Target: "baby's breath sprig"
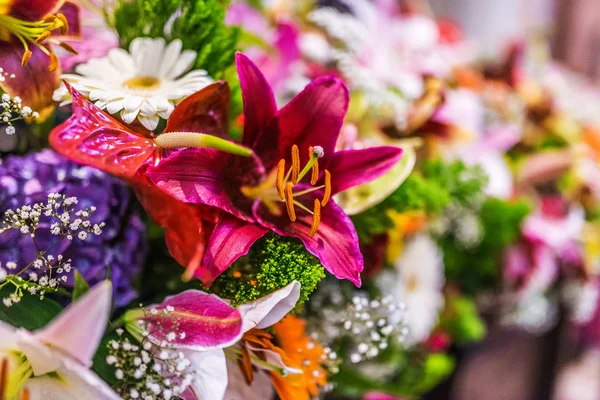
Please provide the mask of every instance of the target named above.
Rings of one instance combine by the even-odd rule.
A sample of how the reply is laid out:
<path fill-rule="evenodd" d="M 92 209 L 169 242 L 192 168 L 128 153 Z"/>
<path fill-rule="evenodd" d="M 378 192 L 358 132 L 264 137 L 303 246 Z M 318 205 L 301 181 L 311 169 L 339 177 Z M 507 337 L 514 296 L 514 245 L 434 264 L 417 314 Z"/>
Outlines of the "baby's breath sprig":
<path fill-rule="evenodd" d="M 316 292 L 310 304 L 319 304 L 317 315 L 309 320 L 309 328 L 314 339 L 329 346 L 324 349 L 332 366 L 345 361 L 336 359 L 342 347 L 347 360 L 354 364 L 373 359 L 377 356 L 391 344 L 405 344 L 409 331 L 405 323 L 406 311 L 405 303 L 397 303 L 389 296 L 382 298 L 369 298 L 365 292 L 355 292 L 349 296 L 338 285 L 327 282 L 327 290 L 322 288 Z M 336 373 L 338 368 L 333 368 L 332 373 Z"/>
<path fill-rule="evenodd" d="M 0 123 L 8 124 L 4 130 L 7 135 L 13 135 L 16 131 L 13 123 L 19 120 L 31 117 L 34 118 L 38 118 L 40 114 L 36 111 L 34 111 L 28 106 L 23 106 L 21 98 L 16 95 L 13 99 L 9 94 L 5 93 L 0 97 Z M 3 75 L 4 70 L 0 67 L 0 77 L 6 79 Z"/>
<path fill-rule="evenodd" d="M 126 324 L 128 331 L 135 339 L 139 340 L 139 344 L 133 343 L 123 335 L 124 331 L 118 328 L 119 340 L 113 340 L 108 343 L 109 354 L 106 359 L 107 363 L 115 368 L 115 376 L 118 381 L 114 388 L 124 399 L 142 399 L 146 400 L 163 399 L 169 400 L 178 396 L 190 385 L 197 373 L 193 368 L 192 364 L 185 354 L 174 347 L 173 343 L 176 339 L 185 337 L 185 332 L 177 332 L 178 328 L 170 324 L 167 332 L 158 320 L 153 326 L 154 332 L 149 332 L 143 317 L 135 321 L 131 321 Z M 173 307 L 168 306 L 164 309 L 137 310 L 145 316 L 147 311 L 154 315 L 161 313 L 167 315 L 173 311 Z M 160 336 L 166 338 L 161 343 L 157 344 L 150 341 L 148 336 L 155 334 L 157 330 L 162 332 Z"/>
<path fill-rule="evenodd" d="M 64 291 L 59 285 L 66 282 L 72 270 L 71 259 L 66 259 L 60 254 L 55 256 L 49 253 L 59 243 L 64 240 L 85 240 L 89 234 L 101 235 L 104 223 L 92 224 L 90 218 L 95 211 L 95 207 L 86 208 L 82 210 L 75 210 L 74 206 L 78 203 L 77 198 L 67 196 L 57 193 L 49 193 L 46 203 L 36 203 L 32 205 L 25 205 L 15 210 L 10 209 L 5 212 L 4 219 L 0 225 L 0 234 L 11 229 L 18 229 L 22 234 L 30 236 L 37 253 L 37 257 L 25 266 L 19 266 L 16 260 L 6 260 L 4 265 L 0 264 L 0 289 L 10 285 L 14 287 L 14 292 L 9 296 L 2 299 L 4 305 L 8 307 L 20 301 L 24 294 L 39 295 L 42 300 L 47 291 L 59 293 Z M 50 233 L 56 237 L 56 241 L 49 248 L 40 249 L 36 241 L 36 232 L 42 227 L 49 227 Z"/>

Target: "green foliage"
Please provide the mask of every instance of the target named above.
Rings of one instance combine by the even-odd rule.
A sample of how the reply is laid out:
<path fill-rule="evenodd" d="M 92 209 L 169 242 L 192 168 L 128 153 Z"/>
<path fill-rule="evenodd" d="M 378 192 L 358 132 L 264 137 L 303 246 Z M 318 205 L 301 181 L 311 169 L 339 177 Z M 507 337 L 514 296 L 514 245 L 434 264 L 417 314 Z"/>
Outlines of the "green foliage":
<path fill-rule="evenodd" d="M 503 250 L 519 238 L 521 221 L 530 213 L 530 205 L 523 201 L 511 202 L 493 198 L 489 198 L 484 203 L 480 212 L 480 222 L 483 232 L 482 240 L 476 247 L 466 248 L 452 235 L 440 238 L 438 242 L 444 254 L 444 263 L 448 280 L 459 284 L 466 293 L 474 293 L 484 287 L 492 287 L 497 281 L 500 270 L 500 258 Z"/>
<path fill-rule="evenodd" d="M 449 163 L 441 160 L 424 162 L 421 171 L 413 173 L 400 187 L 381 203 L 362 213 L 351 217 L 362 242 L 368 242 L 371 237 L 379 235 L 394 227 L 394 223 L 387 212 L 392 210 L 400 213 L 410 211 L 421 210 L 430 215 L 438 214 L 452 202 L 458 202 L 466 206 L 475 198 L 481 195 L 487 179 L 480 167 L 468 167 L 459 161 Z"/>
<path fill-rule="evenodd" d="M 72 295 L 72 300 L 75 301 L 89 290 L 89 285 L 87 282 L 79 272 L 78 270 L 75 270 L 74 279 L 74 287 Z"/>
<path fill-rule="evenodd" d="M 137 37 L 163 37 L 168 41 L 179 39 L 183 42 L 183 49 L 195 50 L 198 54 L 193 68 L 206 70 L 211 76 L 216 77 L 229 66 L 233 64 L 237 44 L 240 34 L 240 28 L 225 25 L 224 20 L 229 1 L 223 0 L 190 0 L 183 2 L 179 0 L 119 0 L 114 16 L 114 26 L 119 34 L 120 44 L 123 48 L 128 48 L 131 41 Z"/>
<path fill-rule="evenodd" d="M 481 319 L 473 300 L 464 296 L 455 296 L 447 298 L 447 303 L 445 311 L 441 318 L 441 325 L 445 330 L 449 332 L 455 342 L 460 345 L 463 345 L 479 341 L 485 336 L 486 330 L 485 324 Z"/>
<path fill-rule="evenodd" d="M 216 280 L 211 289 L 222 297 L 230 299 L 234 305 L 245 303 L 259 298 L 283 287 L 295 280 L 301 283 L 301 293 L 297 306 L 302 305 L 316 288 L 319 281 L 325 276 L 324 269 L 317 258 L 310 254 L 298 240 L 284 237 L 269 233 L 252 247 L 247 257 L 239 260 Z"/>
<path fill-rule="evenodd" d="M 0 320 L 16 327 L 20 327 L 31 331 L 42 328 L 52 320 L 57 315 L 62 311 L 62 306 L 56 302 L 48 298 L 41 299 L 37 296 L 25 294 L 19 302 L 9 307 L 0 304 Z M 9 297 L 12 291 L 9 286 L 5 286 L 0 291 L 0 298 Z"/>

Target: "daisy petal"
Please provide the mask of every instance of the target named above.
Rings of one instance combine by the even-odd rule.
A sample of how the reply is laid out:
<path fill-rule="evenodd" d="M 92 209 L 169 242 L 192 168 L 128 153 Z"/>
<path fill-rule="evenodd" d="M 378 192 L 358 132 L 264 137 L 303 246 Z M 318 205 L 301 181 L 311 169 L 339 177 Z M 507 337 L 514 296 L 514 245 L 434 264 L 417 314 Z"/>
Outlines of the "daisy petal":
<path fill-rule="evenodd" d="M 169 72 L 177 62 L 179 58 L 182 47 L 182 43 L 180 39 L 176 39 L 169 44 L 166 48 L 159 70 L 158 75 L 160 77 L 167 77 Z"/>
<path fill-rule="evenodd" d="M 169 79 L 173 80 L 187 71 L 191 69 L 196 59 L 197 53 L 191 50 L 184 50 L 181 54 L 175 65 L 171 68 L 166 77 Z"/>
<path fill-rule="evenodd" d="M 157 127 L 160 120 L 160 119 L 161 118 L 156 115 L 146 116 L 141 115 L 137 118 L 143 126 L 147 129 L 151 131 L 153 131 Z"/>
<path fill-rule="evenodd" d="M 124 103 L 124 108 L 125 112 L 130 113 L 135 111 L 136 113 L 139 112 L 143 101 L 144 101 L 144 98 L 139 96 L 129 96 L 125 98 Z"/>

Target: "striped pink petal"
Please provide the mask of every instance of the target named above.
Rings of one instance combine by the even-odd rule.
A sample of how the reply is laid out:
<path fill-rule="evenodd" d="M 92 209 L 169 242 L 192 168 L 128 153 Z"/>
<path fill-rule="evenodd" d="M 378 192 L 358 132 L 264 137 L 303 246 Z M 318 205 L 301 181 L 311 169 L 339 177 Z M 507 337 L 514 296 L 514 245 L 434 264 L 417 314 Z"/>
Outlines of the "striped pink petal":
<path fill-rule="evenodd" d="M 177 295 L 168 297 L 159 305 L 151 307 L 146 312 L 144 319 L 147 324 L 147 328 L 150 333 L 149 339 L 156 344 L 166 341 L 176 348 L 183 348 L 201 351 L 210 349 L 227 347 L 235 343 L 242 337 L 242 317 L 239 311 L 217 296 L 196 290 L 188 290 Z"/>

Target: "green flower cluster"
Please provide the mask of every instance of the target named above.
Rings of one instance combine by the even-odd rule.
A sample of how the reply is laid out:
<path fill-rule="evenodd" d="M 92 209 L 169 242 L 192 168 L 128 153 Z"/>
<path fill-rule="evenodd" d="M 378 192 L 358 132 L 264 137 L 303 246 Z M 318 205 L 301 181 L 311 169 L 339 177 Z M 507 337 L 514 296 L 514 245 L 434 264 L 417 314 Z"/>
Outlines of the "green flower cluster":
<path fill-rule="evenodd" d="M 230 2 L 225 0 L 191 0 L 183 2 L 179 0 L 119 0 L 112 23 L 119 35 L 120 45 L 124 48 L 128 48 L 131 41 L 137 37 L 163 37 L 168 41 L 179 39 L 183 42 L 183 48 L 193 50 L 198 53 L 194 68 L 206 70 L 212 77 L 220 77 L 219 74 L 233 64 L 237 43 L 241 33 L 239 28 L 225 25 L 224 20 L 227 8 Z"/>
<path fill-rule="evenodd" d="M 240 259 L 224 272 L 213 284 L 210 289 L 220 296 L 231 300 L 233 305 L 237 305 L 252 301 L 284 287 L 295 280 L 301 283 L 301 292 L 297 307 L 303 304 L 316 288 L 319 281 L 325 277 L 324 269 L 317 258 L 309 253 L 300 241 L 296 239 L 283 237 L 269 233 L 252 247 L 247 257 Z"/>
<path fill-rule="evenodd" d="M 440 214 L 451 202 L 459 203 L 466 206 L 475 198 L 482 195 L 484 186 L 487 182 L 487 178 L 481 167 L 467 167 L 461 161 L 449 162 L 437 160 L 425 162 L 420 171 L 414 171 L 400 187 L 381 203 L 362 213 L 351 217 L 362 242 L 368 242 L 370 238 L 384 233 L 395 226 L 387 212 L 391 210 L 402 213 L 408 211 L 421 210 L 430 215 Z"/>

